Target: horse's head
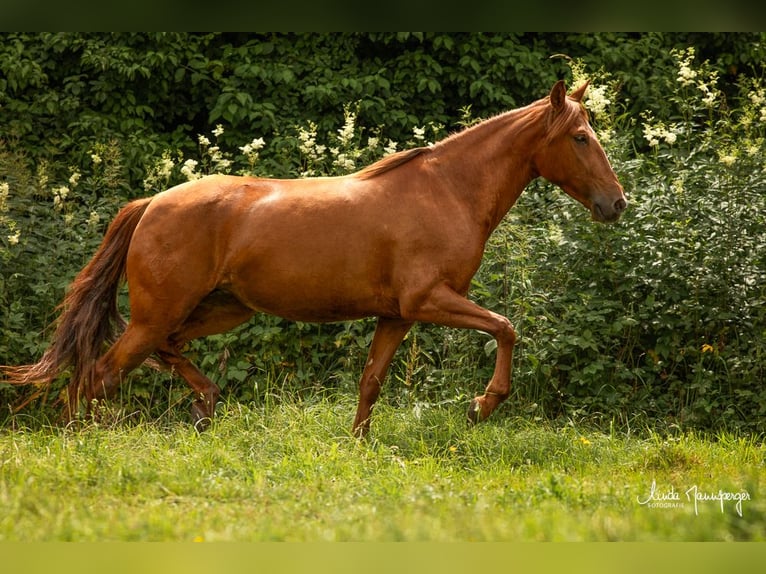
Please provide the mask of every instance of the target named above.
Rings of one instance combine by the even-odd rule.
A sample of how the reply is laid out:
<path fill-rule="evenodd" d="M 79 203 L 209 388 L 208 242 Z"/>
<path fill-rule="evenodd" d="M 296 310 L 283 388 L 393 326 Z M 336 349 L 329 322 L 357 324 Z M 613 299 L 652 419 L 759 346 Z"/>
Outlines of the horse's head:
<path fill-rule="evenodd" d="M 588 120 L 588 115 L 581 102 L 588 83 L 583 84 L 567 98 L 564 81 L 559 81 L 553 86 L 548 100 L 549 108 L 546 115 L 547 134 L 535 155 L 534 164 L 539 175 L 557 185 L 591 211 L 593 219 L 600 222 L 612 222 L 618 219 L 627 206 L 623 190 Z"/>

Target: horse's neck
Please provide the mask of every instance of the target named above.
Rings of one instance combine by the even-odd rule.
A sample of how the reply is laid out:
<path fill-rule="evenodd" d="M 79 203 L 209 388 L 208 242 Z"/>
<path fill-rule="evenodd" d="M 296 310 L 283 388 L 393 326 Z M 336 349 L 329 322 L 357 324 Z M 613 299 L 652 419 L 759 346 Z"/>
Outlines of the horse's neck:
<path fill-rule="evenodd" d="M 541 137 L 539 123 L 531 120 L 527 109 L 523 108 L 483 122 L 442 142 L 435 150 L 439 163 L 439 170 L 456 195 L 463 197 L 481 224 L 489 233 L 497 226 L 525 188 L 536 175 L 532 161 L 532 156 Z"/>

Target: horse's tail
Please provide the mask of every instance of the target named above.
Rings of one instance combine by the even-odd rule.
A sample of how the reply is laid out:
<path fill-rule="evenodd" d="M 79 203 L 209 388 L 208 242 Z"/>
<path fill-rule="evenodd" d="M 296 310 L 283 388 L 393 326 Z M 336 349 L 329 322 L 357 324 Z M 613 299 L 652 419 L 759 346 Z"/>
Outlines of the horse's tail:
<path fill-rule="evenodd" d="M 126 325 L 117 307 L 117 291 L 124 277 L 128 250 L 134 231 L 152 198 L 145 198 L 130 203 L 122 208 L 110 225 L 100 246 L 91 260 L 74 279 L 64 299 L 57 309 L 60 313 L 51 345 L 36 364 L 13 367 L 1 367 L 10 384 L 32 384 L 47 386 L 66 370 L 71 367 L 71 380 L 69 388 L 70 408 L 76 403 L 76 397 L 82 396 L 82 391 L 92 382 L 96 360 L 103 352 L 105 343 L 111 344 Z"/>

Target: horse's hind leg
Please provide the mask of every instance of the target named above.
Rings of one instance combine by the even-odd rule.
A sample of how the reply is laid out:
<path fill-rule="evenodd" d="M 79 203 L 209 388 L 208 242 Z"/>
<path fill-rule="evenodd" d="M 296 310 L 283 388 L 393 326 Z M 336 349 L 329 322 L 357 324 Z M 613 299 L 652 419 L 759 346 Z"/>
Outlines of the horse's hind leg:
<path fill-rule="evenodd" d="M 188 359 L 175 349 L 166 348 L 157 352 L 163 363 L 169 366 L 172 370 L 180 375 L 193 390 L 195 397 L 191 409 L 193 425 L 199 430 L 205 430 L 213 418 L 215 406 L 221 390 L 208 378 Z"/>
<path fill-rule="evenodd" d="M 158 339 L 151 328 L 132 323 L 127 326 L 125 331 L 105 354 L 100 357 L 96 363 L 93 378 L 84 389 L 69 387 L 68 392 L 68 413 L 70 420 L 76 414 L 79 401 L 84 397 L 87 402 L 87 409 L 91 406 L 92 402 L 113 397 L 121 382 L 128 373 L 143 363 L 156 349 L 158 345 Z"/>
<path fill-rule="evenodd" d="M 215 405 L 220 394 L 220 389 L 194 365 L 179 352 L 186 343 L 194 339 L 227 331 L 246 321 L 252 317 L 254 312 L 242 304 L 232 295 L 223 291 L 214 291 L 199 304 L 176 332 L 171 335 L 158 351 L 160 359 L 181 376 L 193 390 L 195 398 L 191 408 L 193 422 L 196 428 L 203 430 L 208 426 L 214 415 Z"/>

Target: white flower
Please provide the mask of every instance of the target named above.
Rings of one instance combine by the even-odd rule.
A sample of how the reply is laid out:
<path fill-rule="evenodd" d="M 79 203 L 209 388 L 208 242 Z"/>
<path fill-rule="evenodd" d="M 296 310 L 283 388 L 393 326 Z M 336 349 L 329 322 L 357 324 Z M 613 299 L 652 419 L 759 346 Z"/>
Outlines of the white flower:
<path fill-rule="evenodd" d="M 605 129 L 603 130 L 599 130 L 598 134 L 597 134 L 599 142 L 603 145 L 611 142 L 613 138 L 613 131 L 609 129 Z"/>
<path fill-rule="evenodd" d="M 714 87 L 712 88 L 702 81 L 697 84 L 698 89 L 703 93 L 702 103 L 707 107 L 713 107 L 717 96 L 718 92 Z M 714 85 L 717 78 L 714 73 L 710 79 L 711 85 Z"/>
<path fill-rule="evenodd" d="M 238 147 L 245 155 L 249 155 L 259 150 L 265 146 L 265 142 L 263 138 L 255 138 L 249 143 L 244 146 Z"/>
<path fill-rule="evenodd" d="M 14 234 L 10 235 L 7 236 L 7 240 L 10 245 L 14 245 L 18 244 L 20 235 L 20 231 L 16 231 Z"/>
<path fill-rule="evenodd" d="M 78 183 L 82 175 L 78 172 L 73 172 L 69 178 L 69 182 L 72 187 L 75 187 Z"/>
<path fill-rule="evenodd" d="M 421 141 L 424 140 L 425 128 L 426 127 L 413 127 L 413 135 L 414 139 Z"/>
<path fill-rule="evenodd" d="M 642 114 L 646 121 L 642 128 L 644 136 L 650 146 L 655 147 L 659 145 L 660 140 L 664 140 L 667 144 L 672 145 L 677 141 L 677 135 L 678 127 L 675 123 L 668 127 L 662 122 L 658 122 L 655 126 L 649 122 L 653 119 L 650 113 Z"/>
<path fill-rule="evenodd" d="M 339 135 L 339 139 L 343 145 L 347 145 L 351 140 L 353 138 L 355 126 L 356 116 L 353 112 L 346 110 L 345 114 L 345 122 L 343 127 L 337 130 Z"/>
<path fill-rule="evenodd" d="M 219 137 L 224 133 L 224 129 L 222 125 L 223 124 L 217 124 L 215 128 L 212 131 L 212 135 L 217 138 L 221 138 Z"/>
<path fill-rule="evenodd" d="M 758 107 L 766 103 L 766 94 L 763 88 L 761 88 L 756 91 L 749 93 L 749 97 L 754 106 Z"/>
<path fill-rule="evenodd" d="M 201 146 L 205 147 L 209 146 L 211 142 L 210 141 L 206 136 L 200 134 L 199 136 L 198 134 L 198 141 Z"/>
<path fill-rule="evenodd" d="M 222 173 L 224 173 L 230 168 L 232 164 L 232 160 L 222 158 L 218 158 L 216 161 L 217 170 Z"/>
<path fill-rule="evenodd" d="M 686 64 L 681 64 L 678 75 L 678 81 L 684 86 L 691 85 L 694 81 L 697 76 L 697 72 L 691 68 Z"/>
<path fill-rule="evenodd" d="M 335 166 L 341 169 L 347 171 L 352 171 L 355 167 L 355 163 L 353 159 L 344 153 L 337 154 L 337 159 L 333 162 Z"/>
<path fill-rule="evenodd" d="M 187 159 L 181 168 L 181 173 L 186 177 L 188 181 L 199 179 L 201 176 L 195 172 L 196 167 L 199 163 L 193 159 Z"/>
<path fill-rule="evenodd" d="M 379 139 L 380 138 L 372 136 L 368 138 L 368 148 L 373 149 L 377 148 L 379 144 Z"/>
<path fill-rule="evenodd" d="M 10 187 L 8 182 L 0 182 L 0 212 L 7 210 L 6 202 L 9 195 L 9 191 Z"/>
<path fill-rule="evenodd" d="M 316 135 L 316 126 L 313 122 L 309 122 L 308 129 L 300 128 L 298 136 L 301 142 L 306 144 L 315 141 Z"/>
<path fill-rule="evenodd" d="M 648 124 L 643 124 L 643 130 L 644 138 L 648 141 L 649 145 L 653 147 L 659 145 L 659 140 L 658 135 L 654 127 Z"/>
<path fill-rule="evenodd" d="M 607 84 L 595 87 L 589 87 L 588 93 L 588 97 L 585 102 L 585 106 L 594 114 L 597 115 L 603 113 L 611 104 L 611 100 L 606 96 L 608 89 Z"/>
<path fill-rule="evenodd" d="M 307 129 L 299 128 L 298 132 L 299 146 L 299 151 L 310 158 L 317 158 L 318 155 L 315 149 L 316 145 L 316 131 L 317 127 L 315 123 L 309 122 Z"/>
<path fill-rule="evenodd" d="M 695 51 L 694 47 L 688 47 L 685 51 L 675 50 L 673 52 L 675 56 L 679 59 L 679 70 L 677 79 L 682 86 L 687 86 L 693 84 L 699 73 L 691 67 L 691 65 L 695 55 Z"/>
<path fill-rule="evenodd" d="M 91 211 L 87 222 L 90 227 L 94 227 L 98 225 L 100 218 L 99 214 L 95 211 Z"/>
<path fill-rule="evenodd" d="M 167 178 L 170 176 L 174 167 L 174 163 L 169 155 L 163 155 L 158 165 L 158 174 L 160 177 Z"/>
<path fill-rule="evenodd" d="M 91 155 L 91 159 L 93 163 L 93 164 L 97 165 L 101 163 L 102 162 L 102 158 L 98 154 L 94 153 L 92 154 Z"/>
<path fill-rule="evenodd" d="M 727 166 L 732 166 L 736 161 L 736 156 L 732 154 L 723 154 L 723 153 L 719 155 L 719 162 Z"/>
<path fill-rule="evenodd" d="M 384 152 L 389 155 L 395 153 L 397 150 L 397 143 L 389 138 L 388 142 L 384 148 Z"/>
<path fill-rule="evenodd" d="M 69 188 L 65 186 L 61 186 L 52 190 L 53 196 L 53 200 L 54 208 L 59 210 L 63 208 L 63 204 L 69 193 Z"/>

